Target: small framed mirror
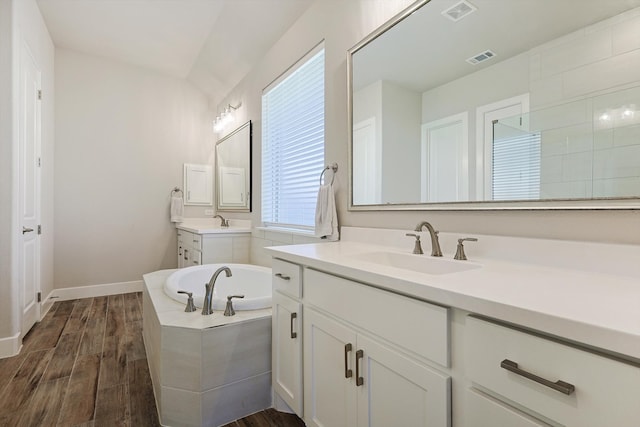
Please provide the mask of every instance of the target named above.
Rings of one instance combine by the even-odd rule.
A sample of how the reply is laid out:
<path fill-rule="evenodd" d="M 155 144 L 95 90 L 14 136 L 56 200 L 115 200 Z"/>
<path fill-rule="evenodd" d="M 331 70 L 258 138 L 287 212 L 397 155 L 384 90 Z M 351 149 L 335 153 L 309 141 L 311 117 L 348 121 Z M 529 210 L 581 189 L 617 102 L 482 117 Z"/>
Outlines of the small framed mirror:
<path fill-rule="evenodd" d="M 251 172 L 252 142 L 252 131 L 251 120 L 244 124 L 220 140 L 216 146 L 216 171 L 217 185 L 216 198 L 218 211 L 250 212 L 252 207 L 251 200 Z"/>

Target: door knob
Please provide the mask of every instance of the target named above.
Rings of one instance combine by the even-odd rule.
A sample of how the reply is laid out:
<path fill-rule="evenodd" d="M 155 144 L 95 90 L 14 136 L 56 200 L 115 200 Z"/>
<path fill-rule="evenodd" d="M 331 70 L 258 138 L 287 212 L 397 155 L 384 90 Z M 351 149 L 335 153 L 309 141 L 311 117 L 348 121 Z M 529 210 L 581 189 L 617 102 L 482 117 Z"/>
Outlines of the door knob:
<path fill-rule="evenodd" d="M 32 232 L 35 230 L 31 228 L 27 228 L 23 226 L 22 232 L 23 236 L 25 233 Z"/>

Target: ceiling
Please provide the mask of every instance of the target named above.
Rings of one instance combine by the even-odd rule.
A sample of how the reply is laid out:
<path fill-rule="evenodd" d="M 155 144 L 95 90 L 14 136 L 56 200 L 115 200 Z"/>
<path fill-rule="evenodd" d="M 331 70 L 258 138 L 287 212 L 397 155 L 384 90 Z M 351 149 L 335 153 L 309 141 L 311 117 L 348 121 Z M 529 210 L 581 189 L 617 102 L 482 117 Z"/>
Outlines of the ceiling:
<path fill-rule="evenodd" d="M 187 79 L 214 98 L 221 99 L 233 88 L 306 10 L 314 0 L 36 0 L 54 43 L 58 47 L 95 55 L 152 69 L 175 77 Z"/>

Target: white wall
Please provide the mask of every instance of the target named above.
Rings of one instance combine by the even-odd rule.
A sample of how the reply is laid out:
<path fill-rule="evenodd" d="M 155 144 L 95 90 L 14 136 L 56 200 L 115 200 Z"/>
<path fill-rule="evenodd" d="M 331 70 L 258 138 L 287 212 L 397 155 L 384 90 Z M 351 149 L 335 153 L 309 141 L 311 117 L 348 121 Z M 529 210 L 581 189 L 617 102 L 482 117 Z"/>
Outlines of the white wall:
<path fill-rule="evenodd" d="M 411 1 L 362 0 L 345 2 L 338 0 L 317 0 L 250 73 L 227 97 L 233 101 L 242 100 L 244 108 L 239 112 L 243 120 L 251 118 L 254 122 L 254 168 L 253 181 L 255 210 L 251 217 L 257 225 L 260 221 L 260 176 L 261 166 L 259 157 L 261 132 L 260 109 L 261 91 L 265 87 L 319 41 L 325 38 L 326 58 L 326 140 L 325 157 L 326 163 L 337 162 L 340 167 L 334 185 L 337 192 L 338 214 L 342 225 L 412 229 L 419 220 L 428 220 L 440 230 L 469 234 L 480 233 L 548 238 L 629 243 L 640 244 L 640 211 L 507 211 L 463 212 L 458 211 L 348 212 L 348 149 L 346 63 L 346 52 L 366 35 L 403 8 L 409 5 Z M 256 248 L 265 242 L 254 237 Z M 454 254 L 455 248 L 443 248 L 446 253 Z"/>
<path fill-rule="evenodd" d="M 15 24 L 13 18 L 14 8 L 12 0 L 0 0 L 0 94 L 0 158 L 0 196 L 3 200 L 0 204 L 0 339 L 13 336 L 18 330 L 14 307 L 18 305 L 16 283 L 13 276 L 15 259 L 14 260 L 13 242 L 15 226 L 14 220 L 15 205 L 13 201 L 14 165 L 14 107 L 13 32 Z"/>
<path fill-rule="evenodd" d="M 56 89 L 55 254 L 55 287 L 61 288 L 141 280 L 141 274 L 165 268 L 176 268 L 176 230 L 169 221 L 170 192 L 175 186 L 182 187 L 183 163 L 212 163 L 214 138 L 211 128 L 212 119 L 205 96 L 188 82 L 159 74 L 142 68 L 62 49 L 56 49 Z M 204 207 L 189 207 L 185 216 L 203 216 Z"/>
<path fill-rule="evenodd" d="M 19 237 L 18 200 L 18 184 L 17 169 L 18 141 L 17 128 L 19 65 L 20 52 L 24 43 L 28 46 L 41 72 L 41 87 L 44 95 L 41 105 L 42 184 L 41 191 L 41 222 L 43 229 L 41 240 L 41 290 L 45 297 L 53 288 L 53 185 L 54 121 L 54 47 L 38 8 L 34 0 L 1 0 L 0 5 L 0 91 L 3 95 L 0 100 L 0 196 L 3 201 L 0 205 L 0 340 L 20 333 L 21 324 L 17 241 Z M 45 302 L 43 309 L 48 308 Z"/>

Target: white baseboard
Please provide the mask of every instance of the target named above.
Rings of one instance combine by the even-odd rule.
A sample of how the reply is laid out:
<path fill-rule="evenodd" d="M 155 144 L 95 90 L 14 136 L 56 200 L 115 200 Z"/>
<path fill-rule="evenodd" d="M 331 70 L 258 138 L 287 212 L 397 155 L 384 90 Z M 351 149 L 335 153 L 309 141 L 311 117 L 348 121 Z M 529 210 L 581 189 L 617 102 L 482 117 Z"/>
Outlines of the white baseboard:
<path fill-rule="evenodd" d="M 22 346 L 21 340 L 20 333 L 17 333 L 16 335 L 0 339 L 0 358 L 4 358 L 14 356 L 18 354 Z"/>
<path fill-rule="evenodd" d="M 122 282 L 87 286 L 71 287 L 54 289 L 51 293 L 45 303 L 56 300 L 60 301 L 83 298 L 87 298 L 119 294 L 123 293 L 138 292 L 142 291 L 144 282 L 140 280 L 138 281 Z"/>

